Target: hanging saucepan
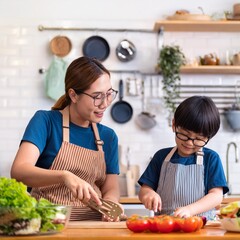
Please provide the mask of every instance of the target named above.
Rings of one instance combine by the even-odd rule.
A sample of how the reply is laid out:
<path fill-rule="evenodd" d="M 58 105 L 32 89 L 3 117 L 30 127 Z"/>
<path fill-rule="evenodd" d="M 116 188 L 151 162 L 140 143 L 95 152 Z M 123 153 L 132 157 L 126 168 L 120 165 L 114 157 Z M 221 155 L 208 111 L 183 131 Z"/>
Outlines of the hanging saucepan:
<path fill-rule="evenodd" d="M 118 123 L 125 123 L 129 121 L 132 118 L 133 112 L 132 106 L 127 102 L 123 100 L 123 94 L 124 90 L 123 85 L 123 80 L 120 80 L 119 83 L 119 101 L 114 104 L 111 109 L 111 115 L 114 121 Z"/>
<path fill-rule="evenodd" d="M 71 42 L 69 38 L 65 36 L 55 36 L 50 42 L 50 49 L 53 54 L 59 57 L 66 57 L 64 56 L 68 55 L 72 48 L 72 46 Z"/>
<path fill-rule="evenodd" d="M 127 62 L 133 59 L 136 55 L 136 49 L 134 44 L 128 40 L 127 39 L 123 39 L 118 45 L 116 49 L 116 54 L 118 59 L 123 62 Z"/>
<path fill-rule="evenodd" d="M 103 37 L 95 35 L 95 36 L 90 37 L 87 39 L 85 41 L 82 48 L 83 54 L 84 56 L 97 58 L 98 60 L 102 61 L 106 60 L 110 53 L 110 48 L 108 43 Z"/>

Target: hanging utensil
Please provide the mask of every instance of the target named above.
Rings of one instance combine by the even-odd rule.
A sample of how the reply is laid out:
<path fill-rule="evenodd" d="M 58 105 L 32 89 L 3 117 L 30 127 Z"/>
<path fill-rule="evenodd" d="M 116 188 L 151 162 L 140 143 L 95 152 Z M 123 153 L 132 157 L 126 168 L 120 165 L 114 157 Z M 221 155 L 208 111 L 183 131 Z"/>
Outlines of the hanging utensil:
<path fill-rule="evenodd" d="M 158 48 L 159 52 L 160 52 L 164 44 L 164 28 L 162 27 L 161 26 L 158 32 Z"/>
<path fill-rule="evenodd" d="M 136 54 L 136 48 L 134 44 L 130 41 L 126 39 L 123 39 L 118 45 L 116 49 L 116 55 L 119 60 L 123 62 L 127 62 L 133 60 L 135 58 Z"/>
<path fill-rule="evenodd" d="M 144 84 L 144 80 L 142 80 L 142 112 L 139 114 L 138 115 L 135 121 L 138 126 L 142 129 L 147 130 L 153 128 L 157 123 L 155 119 L 155 115 L 153 115 L 145 110 L 145 93 Z"/>
<path fill-rule="evenodd" d="M 108 43 L 103 37 L 96 35 L 94 36 L 92 36 L 87 39 L 86 40 L 83 45 L 82 49 L 83 53 L 84 56 L 97 58 L 99 61 L 103 61 L 107 59 L 110 53 L 110 48 Z"/>
<path fill-rule="evenodd" d="M 65 36 L 55 36 L 50 42 L 50 49 L 53 54 L 59 57 L 66 57 L 64 56 L 68 55 L 72 48 L 72 44 L 69 38 Z"/>
<path fill-rule="evenodd" d="M 114 121 L 118 123 L 125 123 L 129 121 L 132 117 L 133 113 L 133 109 L 131 105 L 127 102 L 123 100 L 123 94 L 124 90 L 123 85 L 123 80 L 120 80 L 119 83 L 119 101 L 115 103 L 114 104 L 111 109 L 111 115 Z"/>

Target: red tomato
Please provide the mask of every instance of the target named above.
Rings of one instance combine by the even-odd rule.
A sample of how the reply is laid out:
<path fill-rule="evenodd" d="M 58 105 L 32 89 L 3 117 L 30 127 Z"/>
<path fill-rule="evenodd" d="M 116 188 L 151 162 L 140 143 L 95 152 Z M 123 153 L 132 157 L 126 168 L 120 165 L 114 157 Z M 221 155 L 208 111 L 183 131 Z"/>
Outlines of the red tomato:
<path fill-rule="evenodd" d="M 156 221 L 157 217 L 156 215 L 155 217 L 151 217 L 148 219 L 149 223 L 149 230 L 152 232 L 159 232 L 158 228 L 157 227 L 157 219 Z"/>
<path fill-rule="evenodd" d="M 174 223 L 174 229 L 173 230 L 174 232 L 181 231 L 182 221 L 183 223 L 184 219 L 177 217 L 173 217 Z"/>
<path fill-rule="evenodd" d="M 175 223 L 172 217 L 170 216 L 163 216 L 165 217 L 157 218 L 156 219 L 157 227 L 159 231 L 159 232 L 164 233 L 168 233 L 173 231 L 175 226 Z"/>
<path fill-rule="evenodd" d="M 185 218 L 183 222 L 181 224 L 181 230 L 185 232 L 193 232 L 197 230 L 198 228 L 198 223 L 199 225 L 198 219 L 197 221 L 195 217 L 187 217 L 189 218 Z"/>
<path fill-rule="evenodd" d="M 141 216 L 137 215 L 132 215 L 134 216 L 129 217 L 126 221 L 127 228 L 132 231 L 138 233 L 143 232 L 149 230 L 149 224 L 148 217 Z"/>
<path fill-rule="evenodd" d="M 203 224 L 203 220 L 202 217 L 196 216 L 194 216 L 194 217 L 198 223 L 198 225 L 196 231 L 202 228 L 204 223 Z"/>

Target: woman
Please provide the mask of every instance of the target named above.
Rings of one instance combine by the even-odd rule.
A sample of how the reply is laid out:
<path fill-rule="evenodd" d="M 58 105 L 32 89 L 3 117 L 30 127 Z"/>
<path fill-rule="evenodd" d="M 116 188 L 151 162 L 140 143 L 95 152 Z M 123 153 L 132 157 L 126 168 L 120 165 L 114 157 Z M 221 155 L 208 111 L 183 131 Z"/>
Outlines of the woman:
<path fill-rule="evenodd" d="M 105 111 L 116 97 L 117 93 L 112 87 L 110 79 L 110 73 L 100 62 L 95 59 L 86 57 L 80 57 L 72 62 L 67 69 L 65 80 L 65 94 L 59 98 L 50 111 L 37 111 L 29 123 L 26 129 L 11 169 L 11 177 L 21 181 L 31 188 L 31 195 L 38 199 L 43 197 L 55 203 L 73 206 L 71 220 L 85 220 L 100 219 L 102 215 L 87 206 L 88 201 L 91 197 L 99 206 L 101 204 L 100 197 L 111 201 L 118 202 L 119 196 L 118 176 L 119 172 L 118 157 L 118 138 L 114 131 L 100 123 L 103 117 Z"/>
<path fill-rule="evenodd" d="M 172 123 L 172 127 L 175 137 L 176 146 L 162 149 L 157 151 L 146 169 L 138 181 L 141 186 L 139 197 L 142 203 L 149 209 L 162 214 L 172 214 L 179 217 L 188 217 L 196 215 L 202 215 L 206 216 L 208 220 L 216 217 L 215 208 L 222 202 L 223 194 L 228 193 L 228 189 L 220 157 L 215 151 L 205 147 L 208 142 L 218 132 L 220 125 L 220 116 L 217 108 L 211 98 L 203 96 L 193 96 L 184 100 L 176 109 Z"/>

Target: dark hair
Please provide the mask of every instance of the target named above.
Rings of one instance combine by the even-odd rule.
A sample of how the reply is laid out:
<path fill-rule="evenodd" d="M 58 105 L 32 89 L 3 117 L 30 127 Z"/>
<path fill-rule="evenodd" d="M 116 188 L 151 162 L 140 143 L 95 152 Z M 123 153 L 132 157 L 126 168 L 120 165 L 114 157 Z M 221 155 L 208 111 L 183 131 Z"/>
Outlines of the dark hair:
<path fill-rule="evenodd" d="M 214 103 L 211 98 L 204 96 L 193 96 L 184 100 L 177 108 L 174 115 L 175 126 L 192 131 L 196 133 L 200 133 L 204 135 L 203 136 L 211 138 L 218 132 L 220 125 L 220 115 L 218 109 Z"/>
<path fill-rule="evenodd" d="M 68 66 L 65 78 L 65 94 L 59 98 L 52 108 L 54 110 L 59 110 L 63 109 L 68 105 L 70 104 L 71 100 L 68 94 L 68 90 L 71 88 L 79 92 L 84 91 L 90 88 L 91 84 L 97 80 L 100 76 L 104 74 L 108 74 L 110 77 L 110 72 L 103 66 L 101 62 L 94 58 L 86 57 L 81 57 L 76 59 Z"/>

